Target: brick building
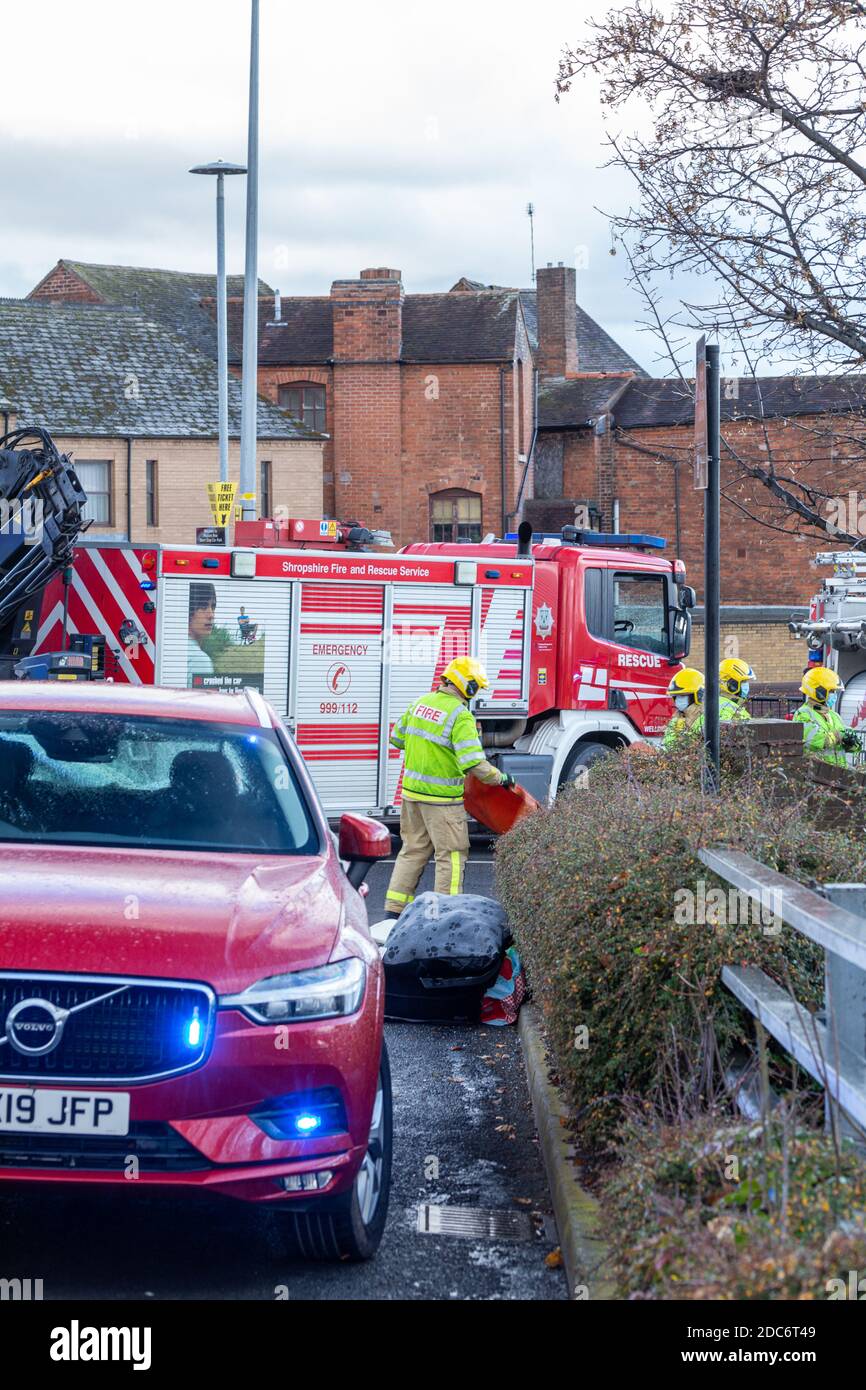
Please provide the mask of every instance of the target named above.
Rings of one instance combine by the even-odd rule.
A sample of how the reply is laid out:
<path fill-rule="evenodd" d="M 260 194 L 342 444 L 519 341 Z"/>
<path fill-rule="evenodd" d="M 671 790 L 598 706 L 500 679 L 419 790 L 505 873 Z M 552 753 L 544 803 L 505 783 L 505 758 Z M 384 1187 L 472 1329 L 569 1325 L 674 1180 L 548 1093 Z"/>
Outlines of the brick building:
<path fill-rule="evenodd" d="M 748 657 L 766 680 L 789 681 L 802 672 L 803 648 L 789 639 L 786 626 L 793 610 L 801 609 L 818 586 L 813 560 L 816 551 L 834 548 L 832 537 L 799 533 L 796 521 L 759 481 L 744 477 L 735 456 L 765 468 L 770 458 L 795 493 L 801 483 L 846 497 L 850 491 L 860 494 L 863 483 L 862 413 L 866 407 L 866 378 L 785 378 L 726 381 L 722 403 L 724 447 L 722 461 L 721 590 L 725 652 Z M 540 529 L 554 529 L 572 520 L 579 503 L 596 509 L 602 529 L 652 532 L 666 536 L 685 561 L 690 582 L 703 592 L 703 495 L 693 487 L 693 404 L 690 390 L 676 379 L 598 377 L 548 383 L 539 396 L 539 428 L 534 467 L 534 498 L 526 504 L 527 515 Z M 702 659 L 700 621 L 696 630 L 695 659 Z"/>
<path fill-rule="evenodd" d="M 443 294 L 406 294 L 398 269 L 364 269 L 357 280 L 335 280 L 328 296 L 259 299 L 259 390 L 306 423 L 329 434 L 324 461 L 325 513 L 389 529 L 398 545 L 414 539 L 473 539 L 509 528 L 533 489 L 532 462 L 537 384 L 588 371 L 639 373 L 640 368 L 575 302 L 575 271 L 569 267 L 551 266 L 538 271 L 536 290 L 487 286 L 463 278 Z M 229 305 L 229 352 L 235 371 L 241 368 L 243 300 L 239 296 Z"/>
<path fill-rule="evenodd" d="M 703 499 L 692 487 L 692 396 L 676 378 L 652 379 L 575 303 L 575 270 L 551 265 L 538 270 L 535 290 L 486 285 L 464 278 L 438 295 L 406 293 L 399 270 L 368 268 L 355 280 L 335 280 L 326 296 L 283 297 L 259 284 L 259 392 L 310 430 L 324 433 L 323 512 L 390 530 L 398 544 L 417 538 L 472 540 L 510 527 L 523 514 L 539 529 L 560 529 L 581 506 L 604 529 L 658 532 L 685 559 L 691 581 L 703 595 Z M 728 652 L 761 650 L 768 679 L 793 679 L 802 650 L 787 637 L 787 619 L 817 587 L 811 556 L 832 541 L 799 536 L 760 484 L 743 480 L 728 454 L 723 459 L 722 594 Z M 783 378 L 726 382 L 722 407 L 727 441 L 759 462 L 771 452 L 792 476 L 808 481 L 812 455 L 835 450 L 832 488 L 841 493 L 862 487 L 860 458 L 846 460 L 831 437 L 834 429 L 860 428 L 866 381 Z M 215 356 L 213 277 L 61 261 L 33 292 L 36 297 L 132 305 Z M 233 371 L 241 372 L 243 288 L 239 277 L 229 278 L 229 351 Z M 695 652 L 702 650 L 699 610 Z"/>
<path fill-rule="evenodd" d="M 533 489 L 532 462 L 538 384 L 589 372 L 640 373 L 640 368 L 575 302 L 575 270 L 561 265 L 540 269 L 535 290 L 484 285 L 464 278 L 443 294 L 406 294 L 399 271 L 385 268 L 363 270 L 358 280 L 335 280 L 328 295 L 283 298 L 259 282 L 259 392 L 311 431 L 324 434 L 323 499 L 317 511 L 391 530 L 397 545 L 417 538 L 475 539 L 511 526 Z M 31 292 L 30 299 L 60 303 L 128 306 L 188 340 L 203 354 L 216 358 L 214 283 L 212 276 L 61 260 Z M 241 277 L 229 277 L 229 348 L 231 369 L 238 375 L 242 367 L 243 285 Z M 260 485 L 260 503 L 273 507 L 274 496 Z"/>
<path fill-rule="evenodd" d="M 38 425 L 49 429 L 62 451 L 71 453 L 89 499 L 90 534 L 132 538 L 140 542 L 194 542 L 196 527 L 212 522 L 205 484 L 219 477 L 217 427 L 217 371 L 212 358 L 144 313 L 79 297 L 70 304 L 56 298 L 21 300 L 0 299 L 0 425 L 4 433 L 19 426 Z M 285 505 L 295 514 L 320 516 L 322 501 L 322 440 L 269 402 L 261 400 L 258 419 L 260 471 L 276 505 Z M 229 386 L 230 476 L 238 478 L 239 468 L 240 385 L 232 379 Z"/>

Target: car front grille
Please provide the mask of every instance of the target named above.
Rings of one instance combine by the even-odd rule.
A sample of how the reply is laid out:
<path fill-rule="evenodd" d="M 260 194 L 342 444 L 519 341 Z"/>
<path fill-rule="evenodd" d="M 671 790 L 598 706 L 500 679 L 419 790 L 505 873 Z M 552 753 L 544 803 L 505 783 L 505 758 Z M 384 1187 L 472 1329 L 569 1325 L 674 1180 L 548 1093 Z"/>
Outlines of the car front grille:
<path fill-rule="evenodd" d="M 109 1085 L 129 1084 L 167 1077 L 194 1069 L 206 1059 L 212 1042 L 216 998 L 205 985 L 98 976 L 0 973 L 0 1078 L 17 1081 L 50 1082 L 102 1082 Z M 50 1011 L 41 1004 L 66 1012 L 56 1045 L 41 1054 L 19 1050 L 11 1042 L 12 1035 L 29 1047 L 53 1040 Z M 39 1002 L 15 1015 L 16 1006 L 28 1000 Z"/>
<path fill-rule="evenodd" d="M 129 1135 L 95 1137 L 13 1133 L 0 1132 L 0 1168 L 48 1170 L 52 1169 L 127 1172 L 132 1158 L 136 1160 L 138 1171 L 152 1173 L 170 1173 L 210 1168 L 210 1162 L 168 1124 L 153 1122 L 132 1122 Z"/>

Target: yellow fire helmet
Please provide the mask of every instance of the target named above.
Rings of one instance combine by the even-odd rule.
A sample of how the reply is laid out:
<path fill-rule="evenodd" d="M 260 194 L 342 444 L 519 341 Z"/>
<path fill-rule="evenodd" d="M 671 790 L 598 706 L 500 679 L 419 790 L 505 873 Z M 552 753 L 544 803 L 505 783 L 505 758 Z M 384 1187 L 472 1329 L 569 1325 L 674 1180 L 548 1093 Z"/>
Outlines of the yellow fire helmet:
<path fill-rule="evenodd" d="M 721 662 L 719 670 L 720 685 L 724 693 L 734 696 L 740 696 L 743 682 L 750 682 L 756 679 L 755 674 L 748 662 L 738 658 L 727 658 Z"/>
<path fill-rule="evenodd" d="M 462 656 L 453 660 L 447 665 L 442 674 L 442 679 L 448 681 L 456 687 L 467 700 L 471 700 L 482 689 L 489 688 L 489 681 L 485 670 L 479 661 L 469 656 Z"/>
<path fill-rule="evenodd" d="M 667 693 L 671 699 L 679 695 L 687 695 L 692 696 L 695 702 L 699 703 L 703 700 L 704 690 L 704 675 L 694 668 L 686 667 L 675 674 L 670 683 Z"/>
<path fill-rule="evenodd" d="M 826 702 L 830 694 L 835 691 L 840 695 L 844 690 L 844 684 L 833 670 L 819 665 L 804 674 L 800 687 L 801 692 L 816 703 L 822 704 Z"/>

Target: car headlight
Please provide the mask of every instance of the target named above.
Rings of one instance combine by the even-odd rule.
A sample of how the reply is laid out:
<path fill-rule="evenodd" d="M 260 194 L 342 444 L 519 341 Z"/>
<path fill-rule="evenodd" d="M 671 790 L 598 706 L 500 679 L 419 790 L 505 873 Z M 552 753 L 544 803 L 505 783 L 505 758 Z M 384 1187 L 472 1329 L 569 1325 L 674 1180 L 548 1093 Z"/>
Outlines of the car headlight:
<path fill-rule="evenodd" d="M 366 969 L 363 961 L 355 956 L 323 966 L 267 978 L 256 983 L 241 993 L 220 997 L 220 1008 L 237 1008 L 255 1023 L 269 1025 L 287 1022 L 318 1019 L 350 1015 L 359 1008 L 364 993 Z"/>

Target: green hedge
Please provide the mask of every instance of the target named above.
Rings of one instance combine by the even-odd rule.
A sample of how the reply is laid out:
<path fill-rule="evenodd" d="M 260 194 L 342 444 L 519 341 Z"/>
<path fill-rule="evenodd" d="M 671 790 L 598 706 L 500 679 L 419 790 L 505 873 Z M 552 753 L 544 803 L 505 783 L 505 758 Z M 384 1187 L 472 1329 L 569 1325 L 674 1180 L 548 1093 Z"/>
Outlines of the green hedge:
<path fill-rule="evenodd" d="M 831 1143 L 820 1134 L 770 1121 L 765 1149 L 761 1125 L 732 1124 L 706 1115 L 682 1127 L 636 1124 L 623 1134 L 622 1158 L 604 1189 L 604 1223 L 613 1275 L 622 1297 L 677 1299 L 793 1299 L 822 1300 L 860 1297 L 855 1284 L 866 1268 L 866 1163 L 846 1145 L 837 1158 Z"/>
<path fill-rule="evenodd" d="M 587 786 L 565 790 L 551 809 L 534 814 L 498 843 L 496 859 L 497 888 L 528 966 L 530 986 L 542 1008 L 559 1076 L 589 1141 L 609 1140 L 619 1118 L 623 1097 L 648 1097 L 679 1071 L 686 1087 L 751 1033 L 747 1017 L 719 981 L 725 963 L 757 964 L 782 983 L 789 982 L 803 1004 L 819 1003 L 823 989 L 822 952 L 786 926 L 775 936 L 752 923 L 717 926 L 681 922 L 685 892 L 694 892 L 699 879 L 720 887 L 696 857 L 698 848 L 715 843 L 744 849 L 766 864 L 801 881 L 862 880 L 866 875 L 866 856 L 861 835 L 817 829 L 795 786 L 763 764 L 757 773 L 727 770 L 719 798 L 703 794 L 693 749 L 661 756 L 615 753 L 592 769 Z"/>

